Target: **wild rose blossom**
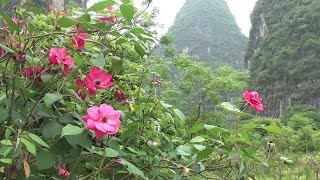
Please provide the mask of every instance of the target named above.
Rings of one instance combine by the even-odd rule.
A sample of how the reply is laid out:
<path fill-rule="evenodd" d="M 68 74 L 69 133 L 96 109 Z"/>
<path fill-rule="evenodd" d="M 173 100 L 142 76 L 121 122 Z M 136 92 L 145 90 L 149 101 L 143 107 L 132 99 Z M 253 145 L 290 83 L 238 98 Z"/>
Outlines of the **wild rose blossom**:
<path fill-rule="evenodd" d="M 88 38 L 87 34 L 81 32 L 81 33 L 76 34 L 76 32 L 72 37 L 72 44 L 78 49 L 84 49 L 85 47 L 85 42 L 89 37 Z"/>
<path fill-rule="evenodd" d="M 112 24 L 115 24 L 116 20 L 116 17 L 114 16 L 111 16 L 107 17 L 102 17 L 98 20 L 101 22 L 108 22 Z M 113 7 L 111 6 L 110 6 L 105 9 L 108 11 L 113 11 Z"/>
<path fill-rule="evenodd" d="M 255 91 L 251 92 L 246 91 L 243 93 L 243 97 L 244 97 L 247 104 L 251 104 L 249 105 L 254 109 L 255 109 L 260 112 L 262 112 L 264 109 L 264 107 L 262 103 L 262 99 L 259 96 L 258 92 Z"/>
<path fill-rule="evenodd" d="M 68 171 L 64 169 L 60 168 L 58 172 L 60 175 L 64 176 L 64 180 L 66 180 L 70 175 L 69 171 Z"/>
<path fill-rule="evenodd" d="M 116 134 L 119 130 L 119 126 L 121 125 L 120 119 L 122 114 L 118 111 L 113 109 L 113 107 L 104 103 L 99 106 L 100 107 L 94 106 L 89 108 L 87 112 L 87 115 L 82 117 L 82 119 L 86 122 L 87 126 L 88 129 L 96 131 L 95 132 L 97 141 L 101 140 L 104 135 L 112 135 Z"/>
<path fill-rule="evenodd" d="M 68 74 L 69 67 L 73 68 L 74 70 L 75 66 L 75 63 L 72 57 L 68 55 L 67 55 L 66 51 L 67 51 L 66 47 L 60 49 L 58 48 L 52 48 L 50 49 L 49 58 L 50 63 L 54 65 L 58 65 L 63 64 L 63 75 L 67 76 Z"/>
<path fill-rule="evenodd" d="M 112 78 L 112 75 L 97 67 L 93 67 L 92 69 L 91 67 L 89 74 L 86 76 L 85 81 L 85 85 L 87 89 L 88 87 L 89 93 L 90 95 L 94 95 L 96 94 L 98 89 L 104 90 L 113 86 L 113 82 L 111 82 Z"/>
<path fill-rule="evenodd" d="M 75 91 L 79 97 L 83 100 L 87 99 L 86 98 L 86 93 L 82 90 L 75 90 Z M 76 85 L 80 87 L 85 87 L 85 83 L 84 80 L 83 80 L 79 78 L 78 80 L 77 78 Z"/>

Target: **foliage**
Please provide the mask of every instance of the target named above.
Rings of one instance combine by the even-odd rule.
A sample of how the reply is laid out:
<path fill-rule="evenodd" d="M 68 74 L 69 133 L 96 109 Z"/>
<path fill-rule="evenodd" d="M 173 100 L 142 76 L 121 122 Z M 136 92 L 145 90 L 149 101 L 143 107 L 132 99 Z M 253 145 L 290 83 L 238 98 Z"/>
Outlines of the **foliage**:
<path fill-rule="evenodd" d="M 215 69 L 213 69 L 200 62 L 193 62 L 190 56 L 173 53 L 168 55 L 166 50 L 171 49 L 172 36 L 166 35 L 160 39 L 161 46 L 157 47 L 156 52 L 150 61 L 150 66 L 153 72 L 153 79 L 161 79 L 161 85 L 157 87 L 157 94 L 160 95 L 163 100 L 180 108 L 189 116 L 187 121 L 190 121 L 191 127 L 195 122 L 208 123 L 216 123 L 221 125 L 227 122 L 222 122 L 221 114 L 219 110 L 216 106 L 225 101 L 233 101 L 231 102 L 243 106 L 243 100 L 238 101 L 238 98 L 247 86 L 248 77 L 248 73 L 233 69 L 233 68 L 226 66 Z"/>
<path fill-rule="evenodd" d="M 286 107 L 295 104 L 305 104 L 317 107 L 319 106 L 319 75 L 318 71 L 319 67 L 319 48 L 320 42 L 318 29 L 320 28 L 319 15 L 320 5 L 316 1 L 308 0 L 302 2 L 298 0 L 290 0 L 282 1 L 270 0 L 266 1 L 260 0 L 257 3 L 251 17 L 252 25 L 249 44 L 245 59 L 251 74 L 250 87 L 257 90 L 263 94 L 263 98 L 266 99 L 267 114 L 271 116 L 281 117 Z"/>
<path fill-rule="evenodd" d="M 186 56 L 173 56 L 172 61 L 167 61 L 171 55 L 165 59 L 148 56 L 156 43 L 153 33 L 149 31 L 152 20 L 145 11 L 141 11 L 134 6 L 132 1 L 116 2 L 112 0 L 105 0 L 95 4 L 86 10 L 79 8 L 62 11 L 52 10 L 45 16 L 40 12 L 31 13 L 32 5 L 28 4 L 16 9 L 12 17 L 2 12 L 1 19 L 6 21 L 0 42 L 1 51 L 0 60 L 1 81 L 0 92 L 1 101 L 0 108 L 0 179 L 41 179 L 45 178 L 82 180 L 87 179 L 173 179 L 194 178 L 242 179 L 251 175 L 251 169 L 257 165 L 266 166 L 265 159 L 252 148 L 248 131 L 262 129 L 270 133 L 280 133 L 276 125 L 260 127 L 243 127 L 239 125 L 242 116 L 251 116 L 230 103 L 220 101 L 237 97 L 246 85 L 247 74 L 228 67 L 213 70 L 200 63 L 193 62 Z M 207 119 L 213 113 L 218 113 L 223 122 L 229 122 L 231 126 L 222 126 Z M 184 113 L 186 108 L 194 113 L 194 105 L 201 106 L 201 121 L 196 120 L 195 114 Z M 170 82 L 172 73 L 168 67 L 175 65 L 181 74 L 176 81 Z M 156 79 L 160 75 L 169 79 L 167 85 L 176 85 L 178 97 L 169 92 L 171 86 L 163 87 L 167 83 L 161 79 Z M 181 98 L 182 110 L 178 104 L 168 103 L 173 96 L 172 101 Z M 150 66 L 154 61 L 167 66 Z M 225 96 L 229 92 L 238 95 Z M 184 106 L 188 100 L 191 106 Z"/>

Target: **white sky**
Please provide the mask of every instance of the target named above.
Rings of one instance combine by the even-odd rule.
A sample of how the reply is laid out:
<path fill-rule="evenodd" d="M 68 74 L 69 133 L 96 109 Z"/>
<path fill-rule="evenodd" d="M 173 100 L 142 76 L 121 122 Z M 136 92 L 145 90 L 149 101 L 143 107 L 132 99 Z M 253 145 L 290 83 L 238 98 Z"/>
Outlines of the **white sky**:
<path fill-rule="evenodd" d="M 186 0 L 153 0 L 152 3 L 152 7 L 158 7 L 159 9 L 159 14 L 156 20 L 158 23 L 163 25 L 163 28 L 159 28 L 159 30 L 158 30 L 160 34 L 164 34 L 167 30 L 173 23 L 175 19 L 175 17 L 177 13 L 183 5 L 185 1 Z M 250 15 L 254 7 L 255 3 L 258 0 L 225 0 L 227 1 L 232 14 L 235 16 L 237 23 L 241 30 L 244 35 L 248 36 L 249 34 L 250 29 L 251 25 L 250 20 Z M 94 2 L 99 1 L 97 0 L 89 0 L 89 2 L 88 6 Z M 141 0 L 140 0 L 136 0 L 134 1 L 141 2 Z"/>

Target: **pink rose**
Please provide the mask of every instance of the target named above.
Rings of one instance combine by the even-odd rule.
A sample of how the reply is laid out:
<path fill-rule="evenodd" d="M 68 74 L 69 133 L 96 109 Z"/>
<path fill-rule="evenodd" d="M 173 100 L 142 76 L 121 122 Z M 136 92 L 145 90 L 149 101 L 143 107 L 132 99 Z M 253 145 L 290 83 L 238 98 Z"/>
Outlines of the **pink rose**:
<path fill-rule="evenodd" d="M 84 49 L 85 47 L 85 42 L 88 38 L 87 34 L 83 33 L 77 33 L 79 34 L 74 34 L 72 37 L 72 44 L 74 44 L 77 49 Z"/>
<path fill-rule="evenodd" d="M 264 107 L 261 101 L 263 100 L 259 97 L 258 91 L 257 93 L 256 91 L 250 92 L 246 91 L 243 93 L 243 97 L 245 98 L 246 103 L 251 105 L 252 108 L 258 110 L 256 111 L 262 112 L 264 109 Z"/>
<path fill-rule="evenodd" d="M 67 55 L 66 51 L 67 51 L 66 47 L 60 49 L 58 48 L 52 48 L 50 49 L 49 58 L 50 63 L 54 65 L 58 65 L 63 64 L 63 75 L 67 76 L 68 74 L 69 67 L 75 68 L 75 63 L 72 57 Z"/>
<path fill-rule="evenodd" d="M 86 76 L 85 81 L 85 85 L 87 89 L 88 87 L 89 92 L 91 95 L 95 95 L 98 89 L 104 90 L 113 86 L 113 82 L 111 82 L 112 78 L 112 75 L 97 67 L 93 67 L 92 69 L 91 67 L 89 74 Z"/>
<path fill-rule="evenodd" d="M 120 119 L 122 114 L 118 111 L 113 109 L 113 107 L 104 103 L 99 106 L 100 107 L 94 106 L 88 109 L 87 114 L 87 115 L 82 117 L 82 119 L 86 122 L 87 126 L 88 129 L 93 130 L 95 131 L 96 137 L 97 140 L 101 140 L 104 135 L 112 135 L 116 134 L 119 130 L 119 126 L 121 125 Z"/>

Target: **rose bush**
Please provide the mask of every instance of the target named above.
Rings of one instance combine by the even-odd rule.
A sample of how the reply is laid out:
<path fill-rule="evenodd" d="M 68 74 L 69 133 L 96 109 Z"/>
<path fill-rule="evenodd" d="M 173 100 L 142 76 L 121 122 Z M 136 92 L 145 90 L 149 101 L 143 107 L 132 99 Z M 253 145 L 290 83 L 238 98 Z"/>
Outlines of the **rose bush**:
<path fill-rule="evenodd" d="M 112 0 L 104 0 L 85 10 L 74 10 L 65 12 L 54 9 L 48 12 L 46 20 L 55 19 L 43 29 L 34 18 L 44 19 L 44 17 L 33 3 L 25 3 L 13 12 L 14 16 L 10 17 L 4 13 L 0 13 L 4 26 L 0 40 L 1 55 L 0 60 L 1 79 L 0 100 L 0 177 L 4 179 L 39 179 L 44 178 L 59 179 L 167 179 L 197 176 L 206 178 L 214 175 L 226 178 L 230 176 L 240 179 L 246 176 L 250 166 L 256 163 L 261 164 L 262 160 L 250 150 L 250 141 L 246 131 L 257 127 L 247 127 L 228 130 L 214 125 L 196 124 L 190 129 L 182 128 L 186 117 L 179 109 L 162 101 L 160 97 L 153 93 L 152 89 L 161 88 L 159 79 L 150 83 L 151 70 L 145 65 L 148 61 L 148 55 L 157 41 L 146 24 L 152 24 L 152 20 L 145 11 L 138 10 L 130 0 L 117 3 Z M 236 123 L 241 115 L 248 115 L 229 103 L 223 103 L 219 106 L 220 112 L 227 111 L 235 116 L 230 116 Z M 255 94 L 245 95 L 246 102 L 258 110 L 263 110 L 260 99 Z M 235 173 L 226 173 L 220 170 L 231 171 Z M 39 12 L 36 16 L 29 11 Z M 267 131 L 271 129 L 262 127 Z"/>

